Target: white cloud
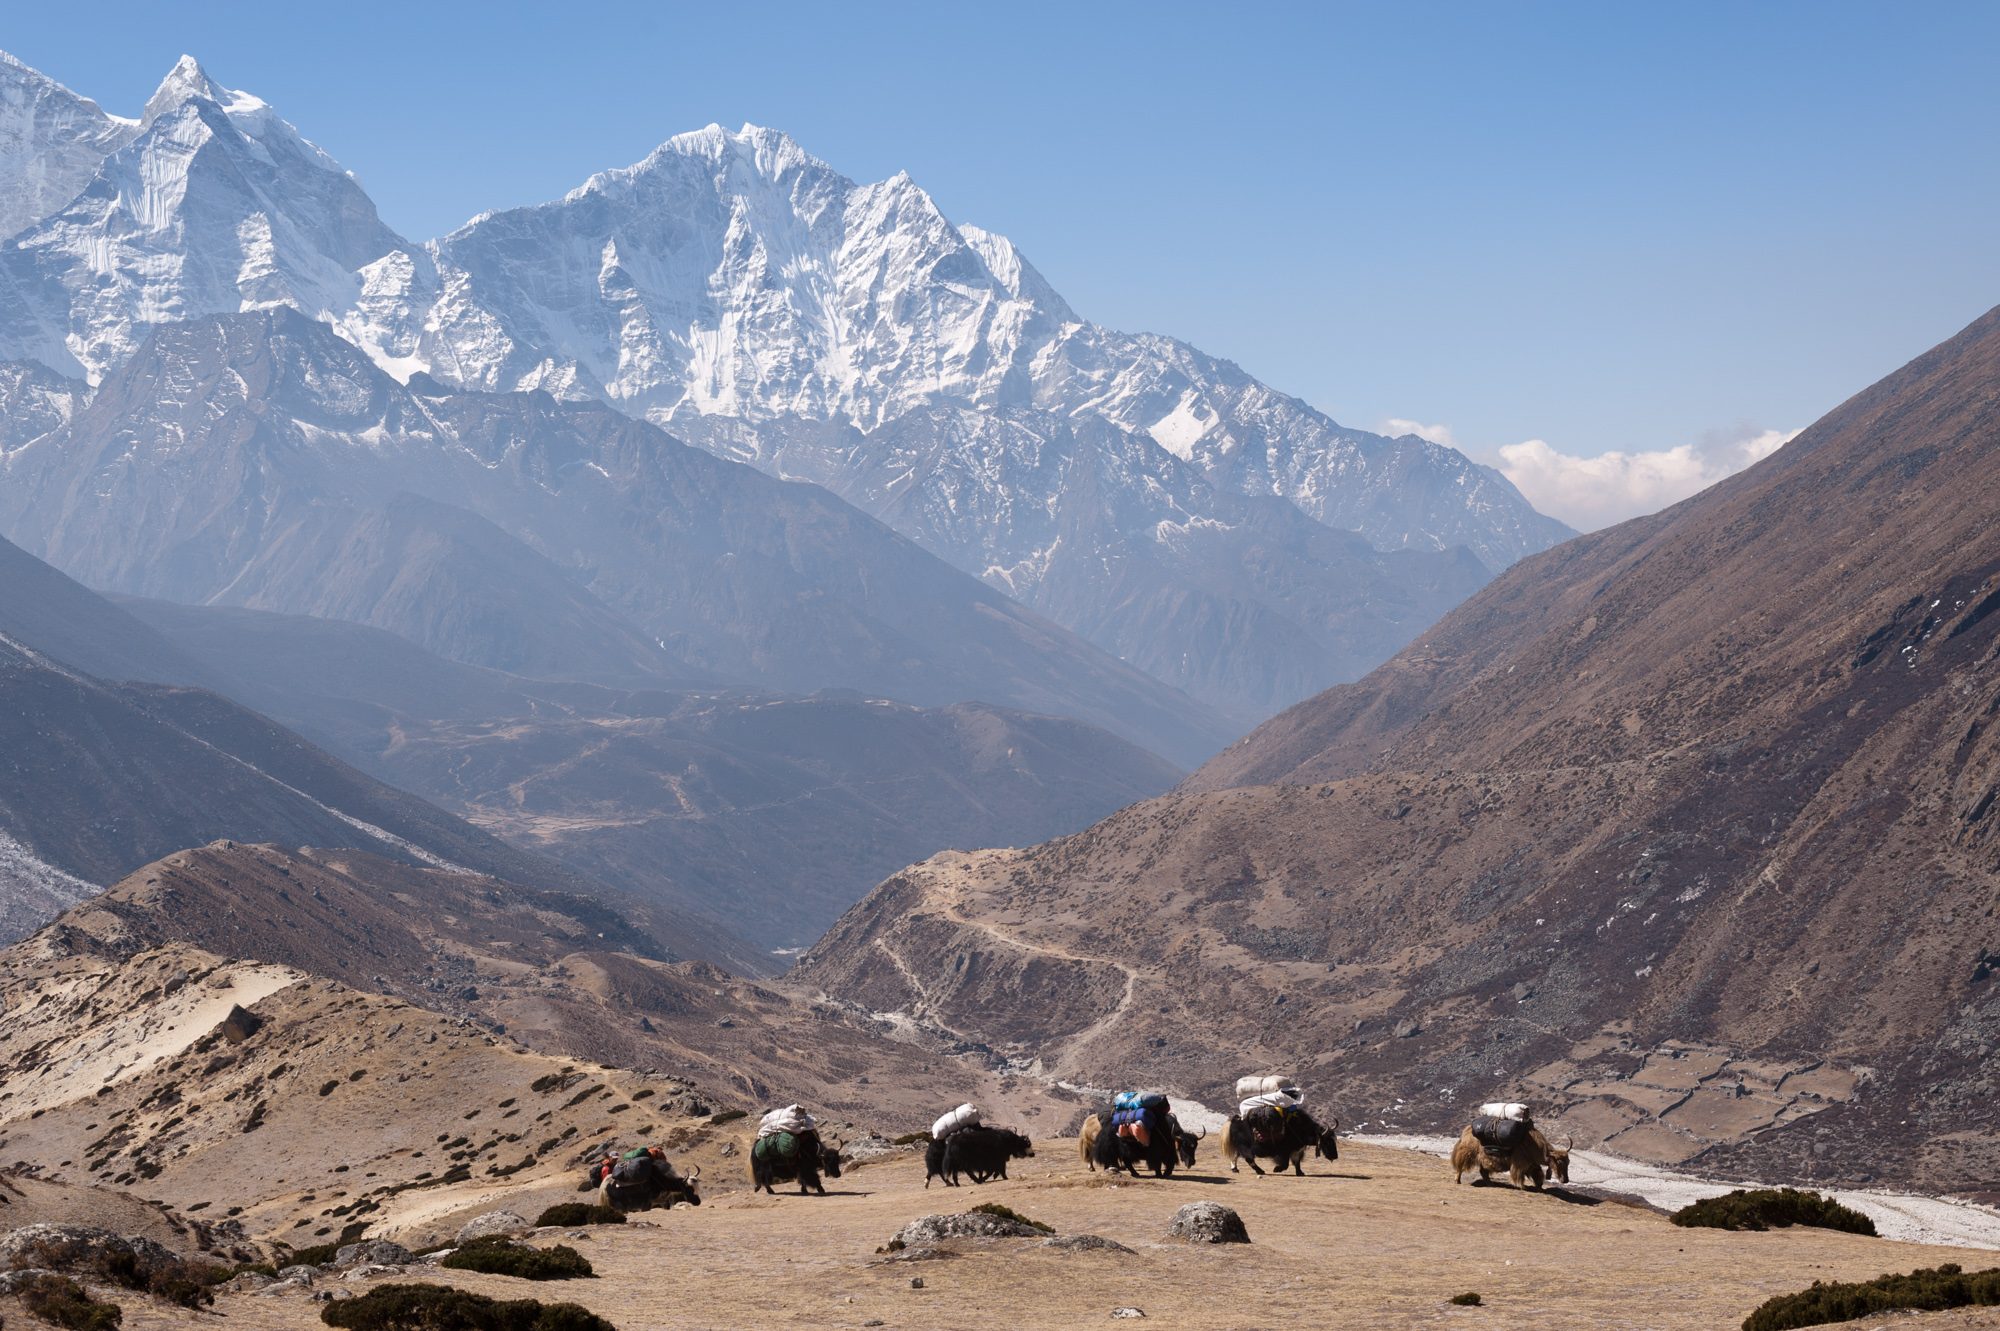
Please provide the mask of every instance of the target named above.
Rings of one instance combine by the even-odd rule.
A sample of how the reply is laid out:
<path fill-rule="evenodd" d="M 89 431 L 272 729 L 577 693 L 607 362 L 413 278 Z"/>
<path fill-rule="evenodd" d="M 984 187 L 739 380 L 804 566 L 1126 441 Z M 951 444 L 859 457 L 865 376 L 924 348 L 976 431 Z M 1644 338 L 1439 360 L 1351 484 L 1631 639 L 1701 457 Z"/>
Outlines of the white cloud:
<path fill-rule="evenodd" d="M 1499 468 L 1537 508 L 1586 532 L 1671 505 L 1770 455 L 1799 432 L 1750 428 L 1726 433 L 1709 433 L 1701 442 L 1659 451 L 1631 453 L 1613 450 L 1587 457 L 1562 453 L 1543 440 L 1534 439 L 1498 448 Z"/>
<path fill-rule="evenodd" d="M 1388 418 L 1381 424 L 1380 433 L 1393 437 L 1415 435 L 1430 442 L 1450 447 L 1457 447 L 1450 426 L 1443 424 L 1428 424 L 1404 418 Z"/>

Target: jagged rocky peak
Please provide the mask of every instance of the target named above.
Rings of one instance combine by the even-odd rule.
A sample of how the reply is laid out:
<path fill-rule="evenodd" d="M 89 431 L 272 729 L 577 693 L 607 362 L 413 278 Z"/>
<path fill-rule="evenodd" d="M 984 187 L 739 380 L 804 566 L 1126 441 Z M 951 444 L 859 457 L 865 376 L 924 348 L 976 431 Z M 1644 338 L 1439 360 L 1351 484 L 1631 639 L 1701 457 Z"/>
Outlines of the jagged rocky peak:
<path fill-rule="evenodd" d="M 179 108 L 192 99 L 203 98 L 225 106 L 243 95 L 223 88 L 212 80 L 193 56 L 184 54 L 163 79 L 145 105 L 141 120 L 142 126 L 150 126 L 163 116 Z"/>
<path fill-rule="evenodd" d="M 0 183 L 0 237 L 10 236 L 66 204 L 89 180 L 99 163 L 138 133 L 138 122 L 106 113 L 95 101 L 76 93 L 9 54 L 0 51 Z"/>
<path fill-rule="evenodd" d="M 387 325 L 404 323 L 410 295 L 428 280 L 428 261 L 382 223 L 371 200 L 350 175 L 255 96 L 222 87 L 191 57 L 183 57 L 159 85 L 127 140 L 93 162 L 89 176 L 63 206 L 25 229 L 0 256 L 0 282 L 19 297 L 0 319 L 0 356 L 32 360 L 93 382 L 135 352 L 152 326 L 243 309 L 287 305 L 334 323 L 354 342 L 387 363 L 410 349 Z M 386 311 L 382 291 L 390 285 L 403 295 Z"/>

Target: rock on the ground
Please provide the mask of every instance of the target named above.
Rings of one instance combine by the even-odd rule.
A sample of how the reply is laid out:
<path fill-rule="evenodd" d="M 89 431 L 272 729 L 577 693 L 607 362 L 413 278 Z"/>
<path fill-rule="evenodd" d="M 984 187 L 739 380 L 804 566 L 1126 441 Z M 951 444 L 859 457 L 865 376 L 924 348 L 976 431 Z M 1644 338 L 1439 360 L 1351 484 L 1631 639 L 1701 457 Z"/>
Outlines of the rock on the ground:
<path fill-rule="evenodd" d="M 98 1227 L 69 1224 L 43 1223 L 19 1227 L 0 1236 L 0 1269 L 45 1268 L 60 1271 L 101 1264 L 108 1259 L 129 1257 L 148 1267 L 176 1260 L 174 1254 L 159 1243 L 142 1237 L 128 1238 Z"/>
<path fill-rule="evenodd" d="M 926 1244 L 956 1238 L 1040 1238 L 1045 1232 L 1019 1221 L 977 1211 L 955 1214 L 936 1214 L 923 1217 L 904 1226 L 895 1237 L 906 1245 Z"/>
<path fill-rule="evenodd" d="M 927 1245 L 909 1246 L 890 1253 L 885 1260 L 893 1262 L 915 1262 L 951 1259 L 959 1255 L 949 1250 Z"/>
<path fill-rule="evenodd" d="M 1192 1243 L 1249 1243 L 1250 1239 L 1241 1217 L 1233 1210 L 1214 1202 L 1196 1202 L 1179 1207 L 1170 1224 L 1170 1235 Z"/>
<path fill-rule="evenodd" d="M 10 1295 L 37 1278 L 52 1276 L 57 1274 L 44 1268 L 27 1267 L 9 1271 L 0 1271 L 0 1296 Z"/>
<path fill-rule="evenodd" d="M 476 1217 L 466 1223 L 457 1233 L 457 1242 L 463 1244 L 479 1238 L 497 1235 L 511 1237 L 516 1237 L 527 1232 L 531 1227 L 524 1217 L 507 1210 L 496 1210 Z"/>
<path fill-rule="evenodd" d="M 363 1240 L 339 1247 L 331 1264 L 335 1269 L 344 1269 L 362 1265 L 393 1267 L 412 1264 L 415 1260 L 414 1254 L 404 1246 L 389 1240 L 377 1238 Z"/>
<path fill-rule="evenodd" d="M 254 1271 L 244 1271 L 221 1283 L 216 1289 L 224 1292 L 239 1293 L 250 1293 L 259 1292 L 276 1283 L 273 1277 Z"/>
<path fill-rule="evenodd" d="M 1141 1309 L 1131 1306 L 1122 1306 L 1113 1309 L 1110 1314 L 1113 1319 L 1142 1319 L 1147 1316 Z"/>
<path fill-rule="evenodd" d="M 1078 1234 L 1044 1238 L 1041 1246 L 1068 1252 L 1081 1251 L 1107 1251 L 1130 1254 L 1133 1250 L 1115 1241 L 1093 1234 Z"/>
<path fill-rule="evenodd" d="M 919 1148 L 914 1144 L 899 1145 L 876 1133 L 870 1133 L 848 1141 L 842 1150 L 843 1159 L 851 1164 L 863 1164 L 887 1158 L 914 1153 Z"/>
<path fill-rule="evenodd" d="M 276 1279 L 255 1292 L 265 1295 L 278 1295 L 311 1288 L 316 1281 L 317 1269 L 304 1263 L 280 1268 Z"/>

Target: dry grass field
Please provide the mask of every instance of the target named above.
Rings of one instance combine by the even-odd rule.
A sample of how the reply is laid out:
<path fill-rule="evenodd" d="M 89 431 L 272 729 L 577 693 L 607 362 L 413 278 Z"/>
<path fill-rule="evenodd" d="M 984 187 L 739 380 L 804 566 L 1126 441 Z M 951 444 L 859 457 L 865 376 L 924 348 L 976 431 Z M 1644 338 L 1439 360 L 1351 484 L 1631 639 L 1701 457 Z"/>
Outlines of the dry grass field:
<path fill-rule="evenodd" d="M 1191 1177 L 1115 1182 L 1080 1169 L 1071 1140 L 1052 1140 L 1007 1183 L 924 1191 L 921 1161 L 909 1155 L 850 1170 L 826 1198 L 751 1197 L 734 1178 L 715 1179 L 703 1207 L 642 1215 L 626 1227 L 593 1227 L 583 1239 L 546 1231 L 537 1242 L 568 1241 L 594 1262 L 600 1278 L 549 1285 L 444 1271 L 423 1274 L 497 1296 L 576 1300 L 627 1331 L 649 1328 L 848 1327 L 1037 1329 L 1111 1324 L 1115 1307 L 1138 1307 L 1151 1327 L 1434 1327 L 1658 1330 L 1733 1327 L 1763 1299 L 1825 1279 L 1855 1279 L 1956 1260 L 1973 1270 L 2000 1263 L 2000 1254 L 1912 1245 L 1821 1231 L 1745 1233 L 1677 1229 L 1656 1212 L 1582 1196 L 1521 1194 L 1506 1186 L 1454 1186 L 1443 1162 L 1414 1152 L 1355 1144 L 1336 1162 L 1310 1161 L 1307 1178 L 1230 1176 L 1206 1150 Z M 1134 1250 L 1061 1252 L 1030 1239 L 952 1241 L 931 1259 L 888 1258 L 877 1252 L 910 1219 L 999 1201 L 1063 1234 L 1100 1234 Z M 1180 1204 L 1215 1199 L 1241 1212 L 1251 1245 L 1197 1249 L 1167 1237 L 1167 1220 Z M 230 1295 L 216 1306 L 225 1324 L 243 1331 L 320 1326 L 310 1295 Z M 2000 1327 L 2000 1315 L 1981 1313 L 1875 1317 L 1857 1326 L 1944 1328 Z M 214 1324 L 213 1320 L 128 1302 L 127 1331 Z M 320 1285 L 348 1296 L 374 1282 L 331 1280 Z M 1478 1291 L 1482 1307 L 1452 1307 L 1449 1296 Z"/>

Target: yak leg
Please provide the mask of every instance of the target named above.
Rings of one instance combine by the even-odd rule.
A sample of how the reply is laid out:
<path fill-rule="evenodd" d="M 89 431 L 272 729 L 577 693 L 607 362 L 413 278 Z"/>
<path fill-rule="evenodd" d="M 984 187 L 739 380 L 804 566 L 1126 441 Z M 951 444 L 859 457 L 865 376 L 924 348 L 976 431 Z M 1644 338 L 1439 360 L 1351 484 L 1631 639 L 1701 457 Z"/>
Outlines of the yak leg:
<path fill-rule="evenodd" d="M 1306 1150 L 1302 1148 L 1293 1153 L 1291 1162 L 1293 1171 L 1296 1176 L 1303 1177 L 1302 1160 Z"/>

